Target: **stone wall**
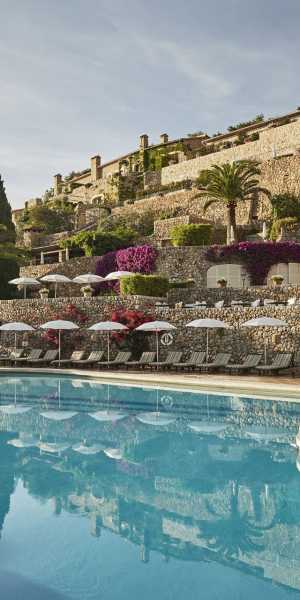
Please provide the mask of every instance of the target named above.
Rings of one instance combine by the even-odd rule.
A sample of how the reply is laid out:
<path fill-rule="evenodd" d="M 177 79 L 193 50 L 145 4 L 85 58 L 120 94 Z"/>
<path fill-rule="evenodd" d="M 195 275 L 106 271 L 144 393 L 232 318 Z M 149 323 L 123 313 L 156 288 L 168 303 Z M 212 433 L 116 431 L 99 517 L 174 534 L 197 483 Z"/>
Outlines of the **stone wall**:
<path fill-rule="evenodd" d="M 193 319 L 205 317 L 222 319 L 234 327 L 229 330 L 212 330 L 209 335 L 212 355 L 218 350 L 225 350 L 232 353 L 235 360 L 251 351 L 262 352 L 265 340 L 270 350 L 275 351 L 294 351 L 299 349 L 300 337 L 300 308 L 273 307 L 253 308 L 197 309 L 189 310 L 182 308 L 156 308 L 154 302 L 158 299 L 142 297 L 80 299 L 76 298 L 72 299 L 75 305 L 88 316 L 88 321 L 82 329 L 82 336 L 76 343 L 76 348 L 85 348 L 106 347 L 106 338 L 101 335 L 92 335 L 85 331 L 88 326 L 98 321 L 109 319 L 113 310 L 122 306 L 133 309 L 142 310 L 156 319 L 171 321 L 177 328 L 173 345 L 167 348 L 161 347 L 163 357 L 169 349 L 181 349 L 187 354 L 193 350 L 205 348 L 205 330 L 187 328 L 186 324 Z M 48 300 L 0 301 L 0 321 L 24 321 L 36 326 L 46 321 L 54 318 L 66 308 L 66 299 Z M 241 328 L 242 323 L 257 316 L 270 316 L 288 321 L 288 329 L 279 330 L 272 328 Z M 47 347 L 47 343 L 41 341 L 40 332 L 25 336 L 30 346 L 39 347 Z M 11 334 L 3 333 L 1 339 L 3 347 L 13 346 L 13 338 Z M 65 352 L 70 350 L 70 343 L 74 334 L 69 333 L 64 335 L 64 346 Z M 154 350 L 154 335 L 149 334 L 148 338 L 150 345 Z M 67 339 L 70 334 L 71 338 Z"/>

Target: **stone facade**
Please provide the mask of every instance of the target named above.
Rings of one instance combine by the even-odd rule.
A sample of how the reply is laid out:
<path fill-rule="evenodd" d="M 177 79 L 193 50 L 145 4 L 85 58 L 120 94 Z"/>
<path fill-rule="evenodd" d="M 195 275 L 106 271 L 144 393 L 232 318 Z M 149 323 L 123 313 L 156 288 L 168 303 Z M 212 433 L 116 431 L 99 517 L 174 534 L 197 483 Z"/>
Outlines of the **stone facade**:
<path fill-rule="evenodd" d="M 210 330 L 210 348 L 213 355 L 219 350 L 225 350 L 232 353 L 235 360 L 251 351 L 262 352 L 265 340 L 270 350 L 275 351 L 298 351 L 300 340 L 300 308 L 273 307 L 251 308 L 195 309 L 189 310 L 182 308 L 159 308 L 155 306 L 156 298 L 138 297 L 100 297 L 91 299 L 74 298 L 69 300 L 63 298 L 55 300 L 20 300 L 0 301 L 0 321 L 23 321 L 38 327 L 41 323 L 55 318 L 64 310 L 69 302 L 73 303 L 88 316 L 88 320 L 82 329 L 82 337 L 76 346 L 85 348 L 106 347 L 106 338 L 95 336 L 91 340 L 91 334 L 85 331 L 87 327 L 96 322 L 109 319 L 113 310 L 122 307 L 138 310 L 142 310 L 156 319 L 171 321 L 177 328 L 174 338 L 174 344 L 165 348 L 161 345 L 162 357 L 169 350 L 174 349 L 183 350 L 187 356 L 191 350 L 205 349 L 206 330 L 186 328 L 186 324 L 191 320 L 204 317 L 222 319 L 233 327 L 228 330 Z M 242 323 L 257 316 L 270 316 L 288 321 L 288 329 L 279 330 L 272 328 L 241 328 Z M 35 333 L 25 337 L 30 346 L 47 347 L 47 343 L 43 343 L 39 334 Z M 3 333 L 1 339 L 3 347 L 14 345 L 12 334 Z M 150 345 L 154 349 L 155 345 L 154 336 L 150 333 L 148 337 Z M 65 351 L 71 349 L 66 333 L 64 345 Z"/>

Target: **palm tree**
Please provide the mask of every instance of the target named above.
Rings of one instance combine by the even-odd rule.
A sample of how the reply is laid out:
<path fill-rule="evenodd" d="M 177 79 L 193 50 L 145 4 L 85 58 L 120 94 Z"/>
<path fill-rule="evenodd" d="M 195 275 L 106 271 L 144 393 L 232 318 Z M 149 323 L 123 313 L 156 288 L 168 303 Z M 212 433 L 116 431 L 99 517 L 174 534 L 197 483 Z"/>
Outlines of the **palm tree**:
<path fill-rule="evenodd" d="M 270 192 L 265 188 L 259 186 L 259 176 L 261 172 L 259 166 L 259 162 L 242 160 L 230 163 L 228 162 L 222 165 L 214 165 L 209 169 L 202 171 L 197 179 L 201 190 L 197 197 L 209 197 L 204 206 L 204 212 L 208 207 L 217 202 L 225 202 L 227 211 L 227 244 L 237 239 L 236 214 L 236 208 L 238 201 L 243 202 L 252 198 L 259 193 L 263 193 L 270 197 Z"/>

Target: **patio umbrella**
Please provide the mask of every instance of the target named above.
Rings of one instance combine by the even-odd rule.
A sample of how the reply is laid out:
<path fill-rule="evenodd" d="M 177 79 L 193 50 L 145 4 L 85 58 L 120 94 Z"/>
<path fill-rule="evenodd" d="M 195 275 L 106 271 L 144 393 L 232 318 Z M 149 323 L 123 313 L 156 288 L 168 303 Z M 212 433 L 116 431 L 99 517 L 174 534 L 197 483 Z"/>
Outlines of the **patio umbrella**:
<path fill-rule="evenodd" d="M 104 278 L 100 276 L 93 274 L 90 273 L 86 274 L 80 275 L 74 278 L 73 281 L 74 283 L 83 284 L 87 284 L 100 283 L 104 281 Z"/>
<path fill-rule="evenodd" d="M 124 325 L 120 323 L 112 321 L 102 321 L 104 322 L 99 322 L 89 327 L 89 330 L 94 331 L 108 332 L 107 333 L 107 362 L 109 362 L 110 358 L 110 336 L 111 332 L 120 331 L 125 331 L 129 329 Z"/>
<path fill-rule="evenodd" d="M 61 351 L 61 331 L 66 330 L 74 330 L 79 328 L 78 325 L 70 321 L 66 320 L 57 320 L 55 321 L 50 321 L 40 325 L 40 328 L 45 329 L 50 329 L 57 330 L 59 335 L 59 345 L 58 349 L 59 353 L 59 365 L 60 367 Z"/>
<path fill-rule="evenodd" d="M 156 349 L 157 367 L 158 369 L 159 355 L 159 333 L 163 331 L 171 331 L 176 330 L 175 326 L 166 321 L 151 321 L 153 322 L 148 322 L 141 325 L 136 328 L 135 331 L 154 332 L 155 332 L 156 336 Z"/>
<path fill-rule="evenodd" d="M 17 333 L 19 332 L 30 331 L 34 331 L 34 329 L 32 326 L 22 322 L 9 322 L 11 323 L 6 323 L 0 326 L 0 330 L 3 331 L 7 331 L 14 332 L 15 336 L 15 352 L 16 354 L 17 344 Z"/>
<path fill-rule="evenodd" d="M 56 274 L 49 274 L 40 278 L 40 281 L 43 281 L 56 284 L 55 285 L 55 299 L 57 296 L 57 285 L 60 283 L 68 283 L 72 281 L 69 278 L 64 275 Z"/>
<path fill-rule="evenodd" d="M 209 329 L 230 329 L 229 325 L 223 321 L 216 319 L 205 318 L 201 319 L 197 319 L 187 323 L 186 327 L 201 328 L 206 328 L 206 360 L 208 363 L 209 347 Z"/>
<path fill-rule="evenodd" d="M 125 276 L 132 276 L 136 274 L 137 273 L 126 271 L 115 271 L 117 272 L 112 272 L 107 275 L 106 275 L 105 279 L 106 281 L 117 280 Z"/>
<path fill-rule="evenodd" d="M 29 277 L 18 277 L 20 278 L 16 278 L 9 281 L 9 284 L 19 286 L 24 288 L 24 299 L 26 299 L 26 291 L 27 287 L 31 286 L 40 285 L 40 283 L 37 279 Z"/>
<path fill-rule="evenodd" d="M 282 320 L 274 318 L 266 317 L 258 317 L 260 318 L 255 318 L 248 321 L 242 324 L 242 327 L 288 327 L 288 323 Z M 265 339 L 264 344 L 264 359 L 266 365 L 267 363 L 267 343 Z"/>

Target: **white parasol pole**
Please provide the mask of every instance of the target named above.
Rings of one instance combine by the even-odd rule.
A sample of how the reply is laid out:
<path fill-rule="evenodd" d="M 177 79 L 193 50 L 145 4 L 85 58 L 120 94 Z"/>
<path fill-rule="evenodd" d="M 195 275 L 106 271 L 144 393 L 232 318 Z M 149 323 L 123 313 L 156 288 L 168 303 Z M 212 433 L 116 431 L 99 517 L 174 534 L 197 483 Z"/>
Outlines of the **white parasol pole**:
<path fill-rule="evenodd" d="M 60 329 L 58 330 L 59 334 L 58 332 L 59 338 L 59 366 L 60 368 L 61 354 L 61 331 Z"/>
<path fill-rule="evenodd" d="M 265 338 L 264 345 L 264 360 L 266 366 L 267 364 L 267 342 Z"/>
<path fill-rule="evenodd" d="M 157 329 L 156 331 L 156 347 L 157 363 L 157 368 L 158 370 L 159 354 L 159 334 Z"/>
<path fill-rule="evenodd" d="M 209 330 L 207 327 L 206 338 L 206 362 L 208 362 L 209 356 Z"/>
<path fill-rule="evenodd" d="M 110 356 L 110 333 L 108 330 L 107 335 L 107 361 L 109 364 Z"/>

